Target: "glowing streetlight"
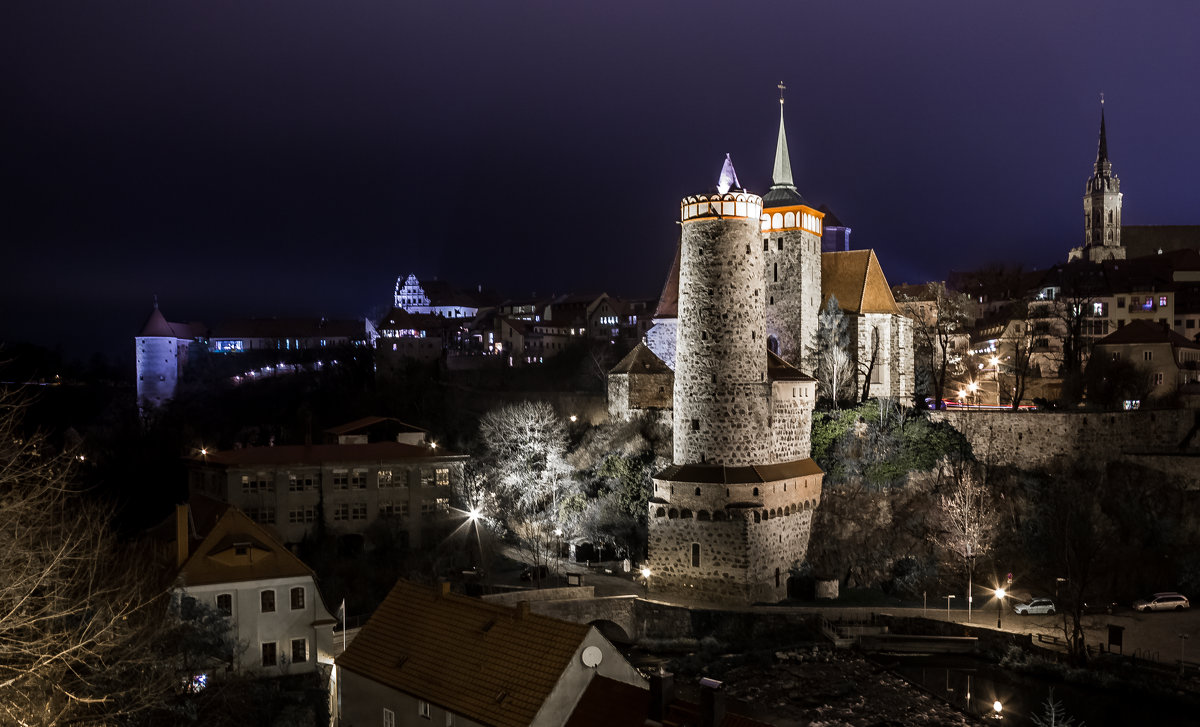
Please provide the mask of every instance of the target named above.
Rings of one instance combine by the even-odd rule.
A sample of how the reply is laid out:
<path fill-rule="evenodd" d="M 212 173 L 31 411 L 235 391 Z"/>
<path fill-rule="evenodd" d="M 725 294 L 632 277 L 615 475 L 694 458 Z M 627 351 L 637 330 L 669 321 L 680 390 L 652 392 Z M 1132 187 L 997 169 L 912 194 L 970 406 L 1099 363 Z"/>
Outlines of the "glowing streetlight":
<path fill-rule="evenodd" d="M 432 441 L 428 444 L 431 450 L 436 450 L 438 445 L 436 441 Z"/>
<path fill-rule="evenodd" d="M 1002 628 L 1002 616 L 1003 600 L 1006 594 L 1005 589 L 1001 587 L 996 589 L 995 594 L 997 599 L 998 613 L 997 627 L 998 629 Z"/>
<path fill-rule="evenodd" d="M 570 422 L 575 423 L 578 419 L 577 415 L 572 414 L 569 418 Z"/>
<path fill-rule="evenodd" d="M 994 719 L 1002 719 L 1002 704 L 999 700 L 995 700 L 992 706 L 994 713 Z"/>
<path fill-rule="evenodd" d="M 651 575 L 651 570 L 647 567 L 643 567 L 640 572 L 643 579 L 644 585 L 647 595 L 649 591 L 649 579 Z"/>
<path fill-rule="evenodd" d="M 955 598 L 955 595 L 951 594 L 946 596 L 945 597 L 947 601 L 946 609 L 947 615 L 947 621 L 950 621 L 950 600 Z"/>
<path fill-rule="evenodd" d="M 477 522 L 481 516 L 481 512 L 477 507 L 473 507 L 472 509 L 468 511 L 468 519 L 473 522 Z"/>

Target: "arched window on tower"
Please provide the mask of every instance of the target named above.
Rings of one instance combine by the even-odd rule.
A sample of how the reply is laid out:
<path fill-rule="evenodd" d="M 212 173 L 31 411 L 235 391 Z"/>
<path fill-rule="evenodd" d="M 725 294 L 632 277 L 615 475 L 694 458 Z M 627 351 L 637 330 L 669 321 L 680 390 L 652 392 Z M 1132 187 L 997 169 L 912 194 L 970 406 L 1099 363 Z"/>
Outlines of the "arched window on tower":
<path fill-rule="evenodd" d="M 778 338 L 773 335 L 769 335 L 767 341 L 768 345 L 768 349 L 774 354 L 779 355 L 779 345 Z"/>

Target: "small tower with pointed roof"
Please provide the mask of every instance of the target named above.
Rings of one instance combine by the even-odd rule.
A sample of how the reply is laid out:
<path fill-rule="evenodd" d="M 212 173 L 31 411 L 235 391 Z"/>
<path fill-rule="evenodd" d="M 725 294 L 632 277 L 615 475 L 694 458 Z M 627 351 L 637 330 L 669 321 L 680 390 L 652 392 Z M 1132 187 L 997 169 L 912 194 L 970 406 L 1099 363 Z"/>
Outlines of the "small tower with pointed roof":
<path fill-rule="evenodd" d="M 763 214 L 761 218 L 761 243 L 764 256 L 766 288 L 765 301 L 768 348 L 791 364 L 803 368 L 811 359 L 815 327 L 821 302 L 821 244 L 823 213 L 808 206 L 795 185 L 785 129 L 783 87 L 781 82 L 780 117 L 771 188 L 763 198 Z"/>
<path fill-rule="evenodd" d="M 184 324 L 168 322 L 160 310 L 156 295 L 153 309 L 135 340 L 135 357 L 137 381 L 137 398 L 139 409 L 162 406 L 174 397 L 180 377 L 187 360 L 188 350 L 195 339 L 203 334 L 202 326 L 198 324 Z"/>
<path fill-rule="evenodd" d="M 1083 200 L 1085 216 L 1085 244 L 1070 251 L 1068 261 L 1083 259 L 1093 262 L 1126 258 L 1126 250 L 1121 242 L 1121 215 L 1122 197 L 1119 179 L 1112 171 L 1112 164 L 1108 158 L 1103 98 L 1102 97 L 1100 128 L 1097 155 L 1092 176 L 1088 179 Z"/>

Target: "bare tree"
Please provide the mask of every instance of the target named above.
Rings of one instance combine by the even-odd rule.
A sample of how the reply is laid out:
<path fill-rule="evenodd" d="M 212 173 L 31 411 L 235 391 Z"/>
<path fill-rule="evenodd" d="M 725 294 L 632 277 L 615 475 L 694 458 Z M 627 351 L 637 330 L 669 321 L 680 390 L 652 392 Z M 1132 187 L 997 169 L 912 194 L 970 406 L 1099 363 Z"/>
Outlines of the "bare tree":
<path fill-rule="evenodd" d="M 838 408 L 840 401 L 848 395 L 854 374 L 854 366 L 850 351 L 850 341 L 848 329 L 848 322 L 835 296 L 830 296 L 825 308 L 819 315 L 814 348 L 815 363 L 813 367 L 821 396 L 829 400 L 834 408 Z"/>
<path fill-rule="evenodd" d="M 157 640 L 170 601 L 163 589 L 153 588 L 146 578 L 153 571 L 134 554 L 123 551 L 108 528 L 108 513 L 84 497 L 72 484 L 71 455 L 54 455 L 43 439 L 23 433 L 18 420 L 24 403 L 17 394 L 0 392 L 0 723 L 19 725 L 106 724 L 137 719 L 170 699 L 178 681 L 173 664 L 161 662 Z"/>
<path fill-rule="evenodd" d="M 880 338 L 878 326 L 870 326 L 868 350 L 865 357 L 861 356 L 861 348 L 858 363 L 858 369 L 862 376 L 863 384 L 861 394 L 861 403 L 865 403 L 869 400 L 873 373 L 880 353 Z"/>
<path fill-rule="evenodd" d="M 935 522 L 931 538 L 936 545 L 949 555 L 962 561 L 966 571 L 968 582 L 967 594 L 968 620 L 970 619 L 974 570 L 976 559 L 989 553 L 994 541 L 996 529 L 996 519 L 991 500 L 974 467 L 967 461 L 948 464 L 948 490 L 939 496 L 935 505 Z"/>
<path fill-rule="evenodd" d="M 901 296 L 900 304 L 908 317 L 912 318 L 917 369 L 927 372 L 930 393 L 934 399 L 936 409 L 941 409 L 948 382 L 962 373 L 964 350 L 960 350 L 955 341 L 964 334 L 971 321 L 971 299 L 964 294 L 947 290 L 943 283 L 929 284 L 926 294 L 918 296 Z"/>
<path fill-rule="evenodd" d="M 1025 394 L 1030 376 L 1034 373 L 1033 359 L 1034 343 L 1032 334 L 1034 324 L 1028 303 L 1022 300 L 1017 305 L 1014 325 L 1009 326 L 1000 342 L 1000 355 L 995 365 L 998 389 L 1003 383 L 1003 388 L 1011 397 L 1010 405 L 1013 411 L 1017 411 Z M 998 391 L 998 405 L 1001 404 Z"/>

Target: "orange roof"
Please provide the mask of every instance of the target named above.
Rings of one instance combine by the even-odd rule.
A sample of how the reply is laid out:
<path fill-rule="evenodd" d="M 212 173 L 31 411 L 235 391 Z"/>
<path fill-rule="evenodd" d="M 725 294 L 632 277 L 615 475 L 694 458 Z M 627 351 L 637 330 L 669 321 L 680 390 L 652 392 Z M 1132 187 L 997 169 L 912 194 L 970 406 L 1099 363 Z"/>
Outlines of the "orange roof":
<path fill-rule="evenodd" d="M 873 250 L 856 250 L 852 251 L 822 253 L 822 298 L 826 303 L 831 295 L 836 297 L 842 310 L 853 313 L 878 313 L 901 314 Z"/>
<path fill-rule="evenodd" d="M 475 722 L 502 727 L 530 725 L 592 627 L 533 614 L 524 609 L 495 604 L 400 580 L 348 648 L 336 661 L 338 665 L 383 685 L 437 705 Z"/>
<path fill-rule="evenodd" d="M 229 507 L 220 516 L 198 546 L 193 549 L 177 575 L 184 586 L 193 586 L 299 576 L 313 576 L 313 571 L 293 554 L 266 529 L 235 508 Z"/>

